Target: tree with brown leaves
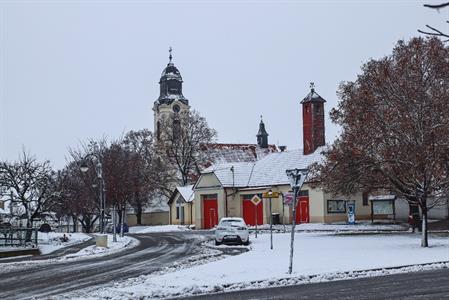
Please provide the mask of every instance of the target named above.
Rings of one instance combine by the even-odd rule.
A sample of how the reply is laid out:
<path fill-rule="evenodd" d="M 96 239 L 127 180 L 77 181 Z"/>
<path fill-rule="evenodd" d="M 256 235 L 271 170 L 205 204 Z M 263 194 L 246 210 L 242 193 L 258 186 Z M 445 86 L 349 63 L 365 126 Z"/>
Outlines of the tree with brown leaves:
<path fill-rule="evenodd" d="M 361 190 L 386 189 L 407 200 L 410 204 L 419 205 L 422 213 L 423 231 L 421 246 L 428 247 L 427 224 L 427 216 L 428 210 L 446 200 L 449 187 L 449 51 L 438 38 L 414 38 L 408 42 L 399 41 L 394 49 L 392 54 L 381 59 L 368 61 L 362 68 L 362 72 L 355 81 L 342 83 L 339 90 L 339 107 L 331 112 L 331 120 L 342 127 L 342 134 L 325 153 L 325 164 L 314 166 L 314 175 L 327 191 L 349 195 Z"/>

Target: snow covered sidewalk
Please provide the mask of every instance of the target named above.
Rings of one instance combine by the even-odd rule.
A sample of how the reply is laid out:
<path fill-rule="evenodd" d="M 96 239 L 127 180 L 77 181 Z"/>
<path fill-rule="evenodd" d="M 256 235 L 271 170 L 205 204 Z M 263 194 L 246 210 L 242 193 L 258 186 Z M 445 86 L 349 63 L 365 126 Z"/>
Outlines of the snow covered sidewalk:
<path fill-rule="evenodd" d="M 92 237 L 84 233 L 60 233 L 52 232 L 46 233 L 38 232 L 38 247 L 42 255 L 43 254 L 49 254 L 57 250 L 77 244 L 84 242 L 92 238 Z M 62 237 L 65 235 L 69 239 L 65 242 L 62 241 Z"/>
<path fill-rule="evenodd" d="M 319 223 L 305 223 L 296 225 L 295 231 L 300 232 L 343 232 L 348 233 L 381 232 L 407 231 L 409 228 L 408 224 L 374 223 L 374 224 L 369 221 L 365 222 L 360 222 L 360 221 L 352 225 L 345 223 L 335 223 L 331 224 Z M 258 225 L 258 230 L 265 231 L 269 231 L 270 225 L 268 224 Z M 284 225 L 273 225 L 273 230 L 280 232 L 284 232 Z M 291 225 L 285 225 L 286 232 L 291 232 Z M 250 229 L 255 230 L 255 226 L 251 226 Z"/>
<path fill-rule="evenodd" d="M 102 247 L 98 247 L 94 245 L 85 248 L 76 253 L 67 255 L 62 258 L 65 259 L 78 258 L 87 257 L 89 258 L 101 256 L 108 255 L 115 253 L 137 246 L 140 242 L 136 239 L 128 236 L 121 237 L 117 234 L 117 242 L 113 242 L 113 235 L 108 233 L 108 248 Z"/>
<path fill-rule="evenodd" d="M 41 264 L 49 264 L 62 263 L 68 261 L 87 259 L 99 257 L 114 254 L 134 247 L 139 245 L 139 241 L 132 237 L 127 236 L 121 237 L 117 236 L 117 242 L 112 242 L 113 237 L 110 233 L 108 236 L 108 248 L 101 247 L 97 247 L 94 245 L 86 247 L 75 253 L 69 254 L 55 258 L 45 259 L 29 260 L 14 262 L 6 262 L 9 259 L 2 259 L 6 261 L 1 264 L 0 273 L 6 272 L 12 270 L 23 270 L 34 265 Z"/>
<path fill-rule="evenodd" d="M 129 232 L 132 233 L 137 234 L 141 234 L 159 232 L 168 232 L 183 231 L 190 230 L 189 226 L 179 225 L 157 225 L 155 226 L 133 226 L 129 228 Z"/>
<path fill-rule="evenodd" d="M 441 237 L 431 237 L 430 242 L 431 248 L 420 248 L 420 236 L 412 234 L 364 235 L 347 235 L 343 236 L 313 233 L 297 233 L 295 241 L 295 255 L 292 275 L 287 274 L 289 258 L 289 248 L 290 234 L 274 234 L 274 250 L 269 250 L 269 234 L 261 234 L 257 240 L 252 236 L 251 251 L 235 256 L 230 256 L 224 259 L 206 264 L 165 274 L 160 276 L 149 275 L 118 283 L 114 286 L 98 290 L 89 295 L 95 298 L 122 299 L 133 299 L 142 297 L 157 298 L 225 291 L 240 289 L 323 281 L 352 278 L 359 276 L 378 276 L 400 271 L 383 271 L 357 272 L 357 271 L 445 261 L 449 261 L 449 239 Z M 406 267 L 401 272 L 408 272 L 423 269 L 422 267 Z M 444 267 L 449 267 L 449 264 L 442 263 L 429 268 Z"/>

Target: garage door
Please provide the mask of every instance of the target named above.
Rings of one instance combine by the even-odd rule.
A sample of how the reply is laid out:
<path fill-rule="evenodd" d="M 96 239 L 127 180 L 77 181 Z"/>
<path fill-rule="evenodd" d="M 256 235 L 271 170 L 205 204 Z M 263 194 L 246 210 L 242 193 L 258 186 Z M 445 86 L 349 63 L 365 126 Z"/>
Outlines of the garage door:
<path fill-rule="evenodd" d="M 296 209 L 296 222 L 297 224 L 304 223 L 309 223 L 309 197 L 307 196 L 301 196 L 303 197 L 298 197 L 298 199 Z"/>
<path fill-rule="evenodd" d="M 209 197 L 204 197 L 203 202 L 203 206 L 204 228 L 206 229 L 213 228 L 214 226 L 218 224 L 218 205 L 217 200 L 215 195 L 215 197 L 207 196 Z"/>
<path fill-rule="evenodd" d="M 246 224 L 253 226 L 256 224 L 256 210 L 257 208 L 257 224 L 259 225 L 263 224 L 263 202 L 259 203 L 256 207 L 253 202 L 252 203 L 250 199 L 243 199 L 243 217 Z"/>

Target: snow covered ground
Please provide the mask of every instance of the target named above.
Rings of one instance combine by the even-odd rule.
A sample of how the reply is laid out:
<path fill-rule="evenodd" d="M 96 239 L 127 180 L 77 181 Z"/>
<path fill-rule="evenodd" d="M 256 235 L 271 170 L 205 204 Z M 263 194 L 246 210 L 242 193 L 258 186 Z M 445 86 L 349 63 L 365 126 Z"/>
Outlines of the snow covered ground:
<path fill-rule="evenodd" d="M 405 231 L 409 228 L 408 224 L 401 224 L 381 223 L 376 220 L 374 224 L 369 221 L 365 222 L 357 222 L 356 224 L 352 225 L 345 223 L 334 223 L 330 224 L 318 223 L 305 223 L 296 225 L 295 231 L 316 232 L 371 232 L 394 231 Z M 258 225 L 258 230 L 269 230 L 270 224 Z M 273 229 L 280 232 L 283 232 L 284 226 L 282 225 L 273 225 Z M 285 226 L 287 232 L 291 232 L 291 224 Z M 250 229 L 255 230 L 255 226 L 251 226 Z"/>
<path fill-rule="evenodd" d="M 60 257 L 48 259 L 36 260 L 30 260 L 15 262 L 6 262 L 1 264 L 0 273 L 8 271 L 12 269 L 16 270 L 16 271 L 24 269 L 37 264 L 45 264 L 58 263 L 63 262 L 69 260 L 77 260 L 93 258 L 113 254 L 139 245 L 139 241 L 132 237 L 127 236 L 121 237 L 117 236 L 117 242 L 115 243 L 112 242 L 112 236 L 110 233 L 108 236 L 108 248 L 101 247 L 97 247 L 94 245 L 86 247 L 75 253 L 65 255 Z M 5 261 L 12 258 L 4 258 Z"/>
<path fill-rule="evenodd" d="M 76 253 L 64 256 L 65 259 L 85 257 L 89 257 L 89 258 L 106 255 L 112 254 L 123 250 L 126 248 L 130 248 L 138 245 L 140 243 L 137 239 L 127 236 L 121 237 L 117 234 L 117 242 L 113 242 L 113 235 L 108 233 L 108 248 L 102 247 L 96 247 L 95 245 L 89 246 L 81 250 Z"/>
<path fill-rule="evenodd" d="M 129 232 L 131 233 L 138 234 L 150 233 L 157 232 L 168 232 L 181 231 L 190 230 L 189 226 L 179 225 L 159 225 L 157 226 L 133 226 L 129 228 Z"/>
<path fill-rule="evenodd" d="M 59 249 L 83 242 L 88 240 L 92 238 L 92 237 L 86 234 L 82 233 L 60 233 L 52 232 L 46 233 L 38 232 L 38 247 L 42 255 L 43 254 L 48 254 L 53 252 Z M 61 239 L 64 235 L 68 238 L 68 242 L 63 242 Z"/>
<path fill-rule="evenodd" d="M 410 267 L 408 265 L 449 261 L 449 239 L 445 237 L 431 237 L 430 242 L 431 248 L 420 248 L 420 236 L 415 234 L 333 235 L 322 233 L 296 233 L 293 272 L 292 276 L 287 274 L 289 258 L 289 248 L 290 234 L 274 234 L 274 250 L 269 249 L 269 234 L 261 234 L 257 240 L 252 236 L 251 251 L 235 256 L 229 256 L 224 259 L 161 275 L 148 275 L 118 283 L 113 286 L 89 292 L 89 296 L 96 298 L 121 299 L 133 299 L 142 297 L 157 298 L 225 291 L 240 289 L 323 281 L 345 279 L 357 277 L 385 275 L 390 273 L 407 272 L 430 268 L 449 267 L 449 263 L 440 263 L 425 267 Z M 408 266 L 400 269 L 386 271 L 382 268 Z M 373 269 L 381 269 L 372 271 L 361 271 Z"/>

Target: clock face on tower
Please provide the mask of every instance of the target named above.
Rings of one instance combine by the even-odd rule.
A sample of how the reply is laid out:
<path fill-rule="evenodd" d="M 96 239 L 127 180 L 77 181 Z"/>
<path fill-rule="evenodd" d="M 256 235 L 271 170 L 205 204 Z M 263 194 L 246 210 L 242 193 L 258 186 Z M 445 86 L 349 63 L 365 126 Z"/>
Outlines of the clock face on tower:
<path fill-rule="evenodd" d="M 179 113 L 180 109 L 180 106 L 176 104 L 173 106 L 173 110 L 175 113 Z"/>

